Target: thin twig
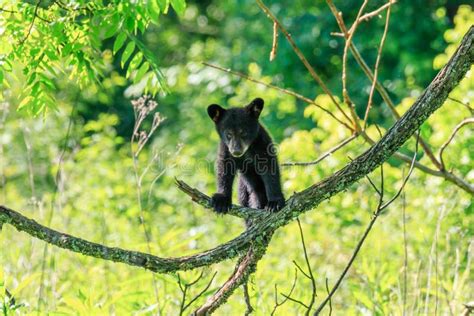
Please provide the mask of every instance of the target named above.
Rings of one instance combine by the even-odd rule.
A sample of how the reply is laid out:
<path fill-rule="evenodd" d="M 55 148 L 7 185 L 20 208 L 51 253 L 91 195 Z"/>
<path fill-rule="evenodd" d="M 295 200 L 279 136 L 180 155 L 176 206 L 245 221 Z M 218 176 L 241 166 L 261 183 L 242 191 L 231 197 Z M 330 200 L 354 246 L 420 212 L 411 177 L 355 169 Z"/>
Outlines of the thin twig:
<path fill-rule="evenodd" d="M 402 183 L 401 187 L 400 188 L 394 196 L 387 202 L 380 207 L 380 212 L 382 211 L 395 201 L 399 196 L 403 190 L 411 175 L 414 169 L 414 164 L 416 160 L 417 156 L 420 133 L 421 130 L 418 130 L 417 139 L 415 147 L 415 151 L 410 168 L 407 175 Z"/>
<path fill-rule="evenodd" d="M 203 62 L 204 65 L 227 73 L 234 75 L 247 80 L 267 87 L 276 90 L 285 94 L 290 95 L 309 104 L 315 105 L 317 107 L 322 110 L 329 115 L 338 122 L 343 125 L 347 128 L 352 131 L 352 128 L 346 123 L 337 118 L 332 112 L 318 104 L 313 100 L 309 98 L 290 90 L 266 83 L 257 79 L 251 77 L 243 73 L 221 67 L 217 65 L 212 64 L 205 62 Z"/>
<path fill-rule="evenodd" d="M 326 152 L 317 159 L 313 161 L 307 162 L 289 162 L 283 163 L 280 165 L 284 167 L 299 166 L 306 166 L 315 165 L 317 164 L 326 158 L 330 156 L 338 150 L 345 146 L 346 145 L 359 136 L 359 134 L 353 134 L 342 142 L 328 151 Z"/>
<path fill-rule="evenodd" d="M 360 17 L 368 2 L 368 0 L 364 0 L 364 1 L 359 10 L 355 21 L 349 31 L 348 38 L 347 36 L 346 40 L 343 53 L 342 70 L 342 94 L 345 102 L 350 109 L 353 121 L 354 127 L 356 131 L 360 131 L 360 127 L 358 123 L 359 119 L 355 112 L 354 105 L 349 96 L 347 88 L 347 63 L 348 51 L 354 35 L 360 22 L 358 20 Z M 327 0 L 328 3 L 333 1 Z"/>
<path fill-rule="evenodd" d="M 448 140 L 441 146 L 439 153 L 439 160 L 441 163 L 442 169 L 444 170 L 446 169 L 445 164 L 443 159 L 443 155 L 444 151 L 447 147 L 452 141 L 459 130 L 464 126 L 469 124 L 474 123 L 474 118 L 468 118 L 459 123 L 455 128 L 452 133 Z"/>
<path fill-rule="evenodd" d="M 403 293 L 402 298 L 403 296 L 403 316 L 407 315 L 406 314 L 407 300 L 408 274 L 408 247 L 407 242 L 406 219 L 406 192 L 404 191 L 401 196 L 402 202 L 402 213 L 403 233 L 404 255 L 403 276 L 404 280 Z"/>
<path fill-rule="evenodd" d="M 388 9 L 387 9 L 385 25 L 383 33 L 378 50 L 376 61 L 374 69 L 374 73 L 371 87 L 370 91 L 366 110 L 363 122 L 363 129 L 365 130 L 367 126 L 368 116 L 372 105 L 374 90 L 375 92 L 375 87 L 377 80 L 379 64 L 381 59 L 382 52 L 386 37 L 388 30 L 390 18 L 391 8 L 391 0 L 389 0 L 388 5 Z"/>
<path fill-rule="evenodd" d="M 4 8 L 0 8 L 0 12 L 13 13 L 18 13 L 18 11 L 5 9 Z"/>
<path fill-rule="evenodd" d="M 275 295 L 274 293 L 275 304 L 273 309 L 270 315 L 273 316 L 275 313 L 278 307 L 279 307 L 288 301 L 288 299 L 287 297 L 291 296 L 295 288 L 297 281 L 297 270 L 295 267 L 295 275 L 293 283 L 289 292 L 284 299 L 280 302 L 278 302 L 278 289 L 276 283 L 274 287 L 275 289 Z M 281 295 L 283 295 L 282 292 Z"/>
<path fill-rule="evenodd" d="M 361 16 L 358 20 L 359 23 L 363 21 L 366 21 L 380 14 L 383 10 L 388 9 L 392 6 L 391 5 L 396 3 L 398 1 L 394 0 L 389 0 L 389 2 L 387 3 L 375 10 L 365 14 Z"/>
<path fill-rule="evenodd" d="M 329 316 L 333 315 L 332 314 L 332 301 L 330 297 L 329 302 Z M 326 276 L 325 282 L 326 290 L 329 296 L 329 288 L 328 283 L 328 279 Z"/>
<path fill-rule="evenodd" d="M 302 246 L 307 267 L 308 271 L 307 276 L 310 279 L 312 288 L 312 293 L 310 301 L 306 312 L 305 315 L 309 315 L 313 306 L 315 301 L 315 297 L 317 296 L 316 287 L 316 283 L 312 270 L 308 255 L 307 250 L 305 243 L 303 231 L 301 225 L 299 218 L 297 218 L 297 222 L 299 229 Z"/>
<path fill-rule="evenodd" d="M 314 80 L 320 85 L 323 90 L 330 98 L 334 104 L 337 108 L 350 123 L 352 121 L 347 114 L 343 110 L 337 101 L 324 82 L 316 72 L 305 57 L 294 41 L 289 33 L 283 25 L 279 21 L 276 17 L 269 9 L 261 0 L 255 0 L 259 6 L 270 19 L 275 23 L 276 23 L 281 32 L 284 34 L 293 50 L 307 69 Z"/>
<path fill-rule="evenodd" d="M 244 299 L 246 306 L 245 316 L 247 316 L 251 314 L 254 310 L 251 304 L 250 297 L 248 290 L 248 282 L 247 282 L 243 284 Z"/>
<path fill-rule="evenodd" d="M 303 302 L 297 299 L 295 299 L 290 296 L 283 293 L 281 293 L 282 296 L 286 298 L 286 299 L 294 302 L 299 304 L 307 309 L 310 307 Z"/>
<path fill-rule="evenodd" d="M 372 187 L 377 193 L 377 194 L 381 195 L 382 194 L 375 184 L 367 174 L 366 177 Z"/>
<path fill-rule="evenodd" d="M 38 0 L 38 2 L 35 7 L 34 10 L 34 14 L 31 22 L 26 35 L 25 36 L 21 41 L 20 39 L 19 45 L 21 46 L 27 40 L 31 33 L 32 29 L 34 25 L 35 20 L 37 16 L 38 10 L 42 1 L 43 0 Z"/>
<path fill-rule="evenodd" d="M 474 113 L 474 108 L 472 108 L 468 102 L 464 102 L 455 98 L 449 97 L 448 95 L 447 99 L 448 99 L 455 102 L 463 105 L 470 111 L 471 115 L 473 115 Z"/>
<path fill-rule="evenodd" d="M 279 36 L 278 30 L 278 26 L 276 22 L 274 22 L 273 27 L 273 33 L 272 48 L 270 54 L 269 60 L 272 61 L 275 59 L 277 53 L 278 41 L 278 34 Z"/>
<path fill-rule="evenodd" d="M 295 266 L 306 278 L 310 279 L 310 277 L 302 268 L 297 262 L 297 261 L 294 260 L 292 261 Z"/>
<path fill-rule="evenodd" d="M 187 291 L 200 280 L 203 276 L 203 272 L 193 281 L 189 283 L 184 283 L 184 286 L 182 283 L 178 273 L 178 283 L 179 287 L 182 292 L 182 300 L 180 306 L 180 311 L 179 315 L 181 315 L 198 299 L 208 290 L 212 283 L 217 273 L 217 270 L 212 276 L 210 280 L 204 288 L 188 302 L 186 303 L 186 299 Z"/>

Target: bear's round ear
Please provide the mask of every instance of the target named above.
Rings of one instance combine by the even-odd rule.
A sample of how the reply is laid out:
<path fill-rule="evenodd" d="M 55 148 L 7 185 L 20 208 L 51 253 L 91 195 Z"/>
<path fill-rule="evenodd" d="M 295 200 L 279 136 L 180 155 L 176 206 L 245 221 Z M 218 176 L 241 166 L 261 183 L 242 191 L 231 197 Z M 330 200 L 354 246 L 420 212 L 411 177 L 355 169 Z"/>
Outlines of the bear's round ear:
<path fill-rule="evenodd" d="M 221 120 L 225 111 L 227 111 L 220 106 L 216 104 L 212 104 L 208 106 L 207 111 L 209 116 L 215 123 L 219 122 L 220 118 Z"/>
<path fill-rule="evenodd" d="M 257 118 L 259 117 L 264 106 L 264 100 L 260 98 L 256 98 L 246 107 L 250 114 Z"/>

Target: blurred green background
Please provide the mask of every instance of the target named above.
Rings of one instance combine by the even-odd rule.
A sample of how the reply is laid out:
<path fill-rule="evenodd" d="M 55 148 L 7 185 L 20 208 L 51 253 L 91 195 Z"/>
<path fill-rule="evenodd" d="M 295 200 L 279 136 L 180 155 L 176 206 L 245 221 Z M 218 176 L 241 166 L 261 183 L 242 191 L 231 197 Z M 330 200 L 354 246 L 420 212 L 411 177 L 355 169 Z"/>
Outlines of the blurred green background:
<path fill-rule="evenodd" d="M 148 82 L 133 80 L 121 66 L 120 54 L 112 54 L 119 33 L 98 42 L 103 74 L 98 80 L 79 84 L 67 71 L 67 61 L 58 58 L 53 67 L 64 65 L 65 71 L 50 78 L 57 109 L 44 109 L 37 117 L 20 108 L 26 83 L 21 70 L 29 64 L 14 64 L 12 72 L 3 78 L 0 124 L 0 203 L 53 228 L 100 243 L 167 256 L 192 254 L 215 246 L 238 235 L 244 228 L 243 221 L 229 216 L 219 216 L 193 203 L 173 185 L 175 176 L 210 195 L 215 189 L 213 166 L 218 138 L 205 109 L 210 103 L 241 107 L 257 96 L 266 101 L 261 119 L 280 147 L 280 162 L 313 160 L 351 135 L 348 131 L 313 106 L 279 92 L 203 65 L 204 61 L 247 74 L 259 80 L 295 91 L 330 109 L 334 108 L 280 33 L 276 60 L 268 61 L 272 43 L 272 23 L 253 1 L 186 1 L 186 8 L 179 16 L 171 9 L 138 36 L 157 60 L 169 93 L 160 90 L 153 98 L 158 102 L 157 110 L 164 119 L 134 163 L 130 141 L 135 121 L 131 100 L 147 93 Z M 405 310 L 408 315 L 459 314 L 472 296 L 474 284 L 472 276 L 474 209 L 471 195 L 453 184 L 415 169 L 402 198 L 397 200 L 376 223 L 352 269 L 332 301 L 334 315 L 399 315 Z M 119 315 L 178 314 L 181 294 L 174 275 L 154 275 L 140 268 L 106 262 L 50 247 L 45 252 L 45 244 L 6 225 L 0 235 L 0 294 L 4 314 L 114 314 Z M 474 20 L 473 8 L 462 1 L 415 1 L 401 1 L 393 6 L 390 25 L 379 70 L 379 80 L 386 88 L 401 114 L 408 109 L 448 59 Z M 326 296 L 325 279 L 332 285 L 349 259 L 379 199 L 365 179 L 300 218 L 317 284 L 317 304 Z M 282 22 L 306 57 L 335 94 L 340 97 L 343 39 L 330 34 L 339 30 L 326 2 L 304 1 L 268 1 L 269 8 Z M 293 260 L 305 264 L 296 222 L 277 231 L 250 284 L 250 297 L 258 315 L 270 315 L 274 305 L 274 285 L 287 294 L 295 274 Z M 282 168 L 282 181 L 286 197 L 330 175 L 370 147 L 359 138 L 315 166 Z M 473 115 L 467 107 L 451 99 L 424 124 L 422 133 L 436 153 L 460 121 Z M 463 128 L 443 156 L 448 168 L 467 181 L 473 183 L 474 140 L 472 128 Z M 370 67 L 374 65 L 385 19 L 376 17 L 360 25 L 353 40 Z M 371 84 L 350 54 L 348 60 L 348 88 L 359 115 L 363 117 Z M 393 159 L 385 165 L 385 187 L 387 197 L 396 192 L 409 167 Z M 395 122 L 376 92 L 368 132 L 377 139 L 374 122 L 384 131 Z M 218 270 L 207 296 L 233 272 L 234 262 L 226 261 L 203 270 L 206 281 Z M 474 96 L 472 70 L 450 96 L 465 103 L 472 103 Z M 221 315 L 242 315 L 245 309 L 240 288 L 216 314 Z M 361 1 L 335 1 L 348 25 L 356 17 Z M 308 302 L 311 284 L 300 275 L 293 296 Z M 277 309 L 277 315 L 295 315 L 304 312 L 299 304 L 288 302 Z M 142 213 L 152 239 L 147 243 L 140 220 Z M 201 271 L 180 273 L 184 280 L 193 280 Z M 370 1 L 366 13 L 382 6 L 384 1 Z M 412 155 L 415 145 L 411 139 L 401 151 Z M 190 291 L 196 295 L 205 285 L 204 280 Z M 12 23 L 3 11 L 0 25 Z M 193 303 L 193 308 L 204 302 L 205 295 Z M 430 161 L 421 154 L 420 162 L 430 166 Z M 143 124 L 144 129 L 152 127 L 150 117 Z M 137 187 L 137 174 L 145 176 Z M 6 290 L 16 299 L 12 305 Z M 370 176 L 378 182 L 378 171 Z M 8 46 L 5 36 L 1 45 Z"/>

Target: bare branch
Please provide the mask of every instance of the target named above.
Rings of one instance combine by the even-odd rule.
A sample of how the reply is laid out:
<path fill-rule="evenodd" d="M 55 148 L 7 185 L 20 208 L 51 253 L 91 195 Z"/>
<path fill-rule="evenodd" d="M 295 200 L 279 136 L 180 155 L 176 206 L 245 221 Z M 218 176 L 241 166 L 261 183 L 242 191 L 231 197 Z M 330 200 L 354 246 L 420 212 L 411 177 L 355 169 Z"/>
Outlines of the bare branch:
<path fill-rule="evenodd" d="M 315 300 L 315 298 L 317 295 L 316 281 L 314 277 L 309 259 L 307 252 L 307 249 L 305 243 L 303 231 L 301 225 L 300 221 L 297 217 L 297 222 L 299 229 L 302 246 L 307 267 L 308 271 L 308 274 L 304 274 L 310 279 L 312 288 L 312 293 L 310 301 L 306 312 L 305 315 L 309 315 L 314 304 Z"/>
<path fill-rule="evenodd" d="M 387 3 L 375 10 L 365 14 L 361 16 L 358 20 L 359 23 L 363 21 L 366 21 L 380 14 L 383 10 L 388 9 L 390 9 L 391 5 L 396 3 L 398 1 L 394 0 L 389 0 Z"/>
<path fill-rule="evenodd" d="M 272 61 L 275 59 L 277 53 L 278 41 L 278 25 L 275 21 L 274 23 L 273 26 L 273 37 L 272 48 L 270 54 L 269 60 Z"/>
<path fill-rule="evenodd" d="M 332 314 L 332 301 L 330 297 L 329 299 L 329 316 L 333 315 Z M 329 296 L 330 291 L 329 293 L 329 291 L 328 278 L 326 278 L 325 281 L 326 290 Z"/>
<path fill-rule="evenodd" d="M 297 280 L 297 271 L 295 267 L 295 275 L 293 283 L 290 290 L 288 294 L 285 295 L 284 296 L 282 292 L 281 295 L 285 297 L 281 302 L 278 302 L 278 296 L 277 298 L 278 293 L 278 289 L 276 283 L 275 286 L 275 296 L 274 294 L 275 300 L 275 304 L 273 309 L 271 313 L 271 316 L 273 316 L 275 313 L 278 307 L 282 306 L 282 305 L 288 301 L 288 298 L 286 297 L 291 297 L 292 294 L 295 288 Z"/>
<path fill-rule="evenodd" d="M 474 123 L 474 118 L 468 118 L 459 123 L 455 128 L 452 133 L 448 140 L 441 146 L 439 153 L 439 159 L 441 163 L 442 169 L 444 170 L 446 169 L 445 164 L 443 158 L 443 152 L 452 141 L 459 130 L 464 126 L 469 124 Z"/>
<path fill-rule="evenodd" d="M 317 164 L 326 158 L 330 156 L 338 150 L 345 146 L 346 145 L 359 136 L 359 134 L 353 134 L 353 135 L 346 139 L 342 142 L 328 151 L 326 152 L 317 159 L 313 161 L 307 162 L 289 162 L 283 163 L 280 165 L 284 167 L 299 166 L 306 166 L 315 165 Z"/>
<path fill-rule="evenodd" d="M 306 309 L 310 309 L 308 308 L 310 307 L 303 302 L 301 300 L 295 299 L 290 296 L 283 293 L 280 294 L 284 297 L 285 297 L 285 299 L 292 301 L 302 306 Z"/>
<path fill-rule="evenodd" d="M 179 286 L 182 292 L 182 299 L 180 307 L 180 311 L 179 315 L 181 315 L 198 299 L 208 290 L 212 283 L 217 273 L 217 270 L 212 276 L 210 280 L 204 288 L 187 303 L 185 303 L 186 299 L 186 295 L 189 288 L 196 284 L 201 278 L 202 278 L 203 274 L 202 272 L 195 280 L 190 283 L 185 283 L 187 284 L 182 285 L 181 279 L 179 277 L 179 273 L 178 276 Z"/>
<path fill-rule="evenodd" d="M 13 13 L 18 13 L 18 11 L 5 9 L 4 8 L 0 8 L 0 12 Z"/>
<path fill-rule="evenodd" d="M 38 10 L 42 1 L 43 0 L 38 0 L 38 1 L 34 9 L 33 17 L 29 27 L 26 35 L 25 36 L 19 43 L 20 46 L 27 40 L 31 33 L 35 22 L 36 17 L 38 17 Z"/>
<path fill-rule="evenodd" d="M 245 316 L 250 315 L 254 310 L 251 304 L 250 300 L 250 296 L 248 290 L 248 282 L 245 282 L 243 285 L 244 298 L 246 305 L 246 307 Z"/>
<path fill-rule="evenodd" d="M 366 129 L 367 125 L 368 117 L 372 104 L 372 101 L 378 74 L 378 69 L 381 58 L 383 48 L 388 30 L 390 18 L 391 8 L 391 0 L 389 0 L 388 5 L 387 13 L 386 16 L 385 27 L 383 33 L 378 50 L 376 61 L 374 69 L 374 73 L 371 88 L 369 95 L 367 106 L 363 122 L 363 129 Z"/>
<path fill-rule="evenodd" d="M 460 104 L 464 106 L 468 109 L 472 116 L 473 114 L 474 116 L 474 108 L 472 108 L 470 104 L 468 102 L 464 102 L 455 98 L 449 97 L 448 98 L 448 99 L 455 102 Z"/>
<path fill-rule="evenodd" d="M 356 132 L 360 132 L 361 128 L 360 129 L 359 118 L 355 112 L 355 108 L 353 103 L 350 98 L 347 88 L 347 62 L 348 50 L 351 43 L 354 35 L 359 23 L 358 19 L 359 19 L 364 9 L 368 2 L 368 0 L 364 0 L 364 1 L 359 10 L 356 19 L 348 33 L 345 29 L 344 32 L 348 35 L 344 38 L 346 40 L 343 53 L 342 70 L 342 95 L 345 102 L 349 108 L 354 126 Z M 337 19 L 339 19 L 342 21 L 342 12 L 334 12 Z M 333 10 L 332 0 L 327 0 L 328 5 L 332 8 L 330 9 Z"/>
<path fill-rule="evenodd" d="M 0 205 L 0 227 L 4 224 L 9 224 L 15 227 L 19 231 L 24 231 L 30 235 L 55 246 L 85 255 L 105 260 L 123 263 L 133 266 L 137 266 L 154 272 L 165 273 L 194 269 L 199 267 L 213 265 L 211 264 L 235 257 L 247 249 L 254 234 L 244 233 L 240 237 L 230 242 L 227 242 L 213 249 L 194 255 L 175 258 L 162 258 L 149 254 L 141 252 L 113 247 L 109 247 L 66 234 L 49 228 L 39 224 L 35 221 L 24 216 L 17 212 Z"/>
<path fill-rule="evenodd" d="M 397 192 L 389 201 L 384 204 L 380 206 L 378 212 L 382 211 L 395 201 L 400 195 L 409 179 L 414 169 L 414 163 L 416 160 L 418 148 L 420 130 L 418 133 L 415 151 L 410 168 L 407 175 L 398 191 Z"/>
<path fill-rule="evenodd" d="M 372 187 L 376 192 L 377 194 L 381 195 L 381 192 L 380 191 L 376 186 L 369 176 L 367 175 L 366 177 Z"/>
<path fill-rule="evenodd" d="M 294 260 L 292 261 L 295 266 L 306 278 L 311 279 L 311 278 L 302 268 L 297 262 L 297 261 Z"/>

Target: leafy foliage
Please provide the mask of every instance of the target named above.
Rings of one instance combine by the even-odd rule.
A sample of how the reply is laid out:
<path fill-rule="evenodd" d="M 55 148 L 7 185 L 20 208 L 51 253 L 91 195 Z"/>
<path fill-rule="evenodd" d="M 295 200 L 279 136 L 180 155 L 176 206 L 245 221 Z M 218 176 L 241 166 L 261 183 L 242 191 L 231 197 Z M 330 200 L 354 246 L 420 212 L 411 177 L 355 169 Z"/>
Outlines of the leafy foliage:
<path fill-rule="evenodd" d="M 15 4 L 5 3 L 0 18 L 3 39 L 0 53 L 1 63 L 0 73 L 1 83 L 8 87 L 10 80 L 3 80 L 8 74 L 23 84 L 22 93 L 19 97 L 18 109 L 24 108 L 36 115 L 42 113 L 47 109 L 57 110 L 55 94 L 58 90 L 56 79 L 60 76 L 72 81 L 82 89 L 90 85 L 99 85 L 108 72 L 112 56 L 120 55 L 121 66 L 126 72 L 126 78 L 135 83 L 143 81 L 147 91 L 154 93 L 166 88 L 158 62 L 153 53 L 145 46 L 140 38 L 150 25 L 159 23 L 159 16 L 168 12 L 169 4 L 181 15 L 186 7 L 183 0 L 139 1 L 118 1 L 104 2 L 78 1 L 70 2 L 37 0 L 20 2 Z M 12 67 L 18 63 L 21 67 Z M 113 50 L 107 49 L 112 44 Z"/>

